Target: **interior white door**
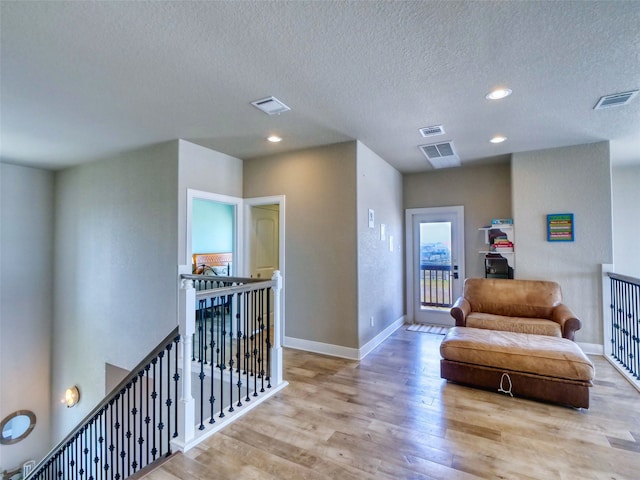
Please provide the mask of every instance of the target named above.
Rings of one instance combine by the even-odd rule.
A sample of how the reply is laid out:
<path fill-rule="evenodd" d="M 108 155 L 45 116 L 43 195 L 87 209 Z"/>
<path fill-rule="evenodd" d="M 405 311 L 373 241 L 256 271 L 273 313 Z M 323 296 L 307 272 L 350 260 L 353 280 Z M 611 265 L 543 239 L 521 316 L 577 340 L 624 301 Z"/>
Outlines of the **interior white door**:
<path fill-rule="evenodd" d="M 461 293 L 464 276 L 464 214 L 463 207 L 439 207 L 407 210 L 407 295 L 407 311 L 412 322 L 447 325 L 455 324 L 449 312 L 452 305 Z"/>
<path fill-rule="evenodd" d="M 279 216 L 278 205 L 251 206 L 250 265 L 250 273 L 253 278 L 258 278 L 267 280 L 272 278 L 274 271 L 279 269 Z"/>

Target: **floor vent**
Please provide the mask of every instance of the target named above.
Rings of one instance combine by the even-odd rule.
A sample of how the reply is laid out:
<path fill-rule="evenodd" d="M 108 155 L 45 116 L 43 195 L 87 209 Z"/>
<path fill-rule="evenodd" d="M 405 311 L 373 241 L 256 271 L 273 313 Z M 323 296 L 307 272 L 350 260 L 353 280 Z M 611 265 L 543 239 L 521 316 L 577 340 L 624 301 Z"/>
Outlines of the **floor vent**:
<path fill-rule="evenodd" d="M 621 93 L 613 94 L 601 97 L 597 103 L 594 107 L 595 110 L 625 105 L 629 103 L 638 92 L 638 90 L 633 90 L 635 91 L 630 91 Z"/>
<path fill-rule="evenodd" d="M 456 167 L 461 165 L 461 161 L 455 151 L 452 142 L 443 142 L 441 143 L 422 145 L 419 148 L 429 161 L 434 168 L 443 168 Z"/>
<path fill-rule="evenodd" d="M 276 98 L 272 96 L 262 99 L 251 102 L 251 104 L 265 113 L 270 115 L 279 114 L 291 110 L 290 108 Z"/>
<path fill-rule="evenodd" d="M 435 126 L 426 127 L 418 129 L 423 137 L 427 137 L 444 134 L 445 132 L 442 125 L 437 125 Z"/>

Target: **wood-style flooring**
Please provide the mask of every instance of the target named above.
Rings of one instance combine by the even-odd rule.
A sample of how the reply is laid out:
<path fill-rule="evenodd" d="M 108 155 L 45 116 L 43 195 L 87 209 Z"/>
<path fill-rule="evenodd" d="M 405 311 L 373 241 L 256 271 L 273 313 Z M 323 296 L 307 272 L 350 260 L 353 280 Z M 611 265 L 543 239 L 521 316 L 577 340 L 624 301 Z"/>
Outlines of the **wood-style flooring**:
<path fill-rule="evenodd" d="M 146 476 L 148 480 L 235 479 L 538 479 L 542 480 L 561 479 L 640 479 L 640 394 L 602 357 L 591 357 L 596 367 L 596 381 L 591 393 L 590 410 L 580 410 L 523 399 L 449 383 L 439 377 L 439 345 L 443 336 L 409 331 L 404 326 L 360 362 L 352 361 L 292 350 L 284 351 L 285 377 L 291 385 L 265 403 L 190 451 L 176 454 Z"/>

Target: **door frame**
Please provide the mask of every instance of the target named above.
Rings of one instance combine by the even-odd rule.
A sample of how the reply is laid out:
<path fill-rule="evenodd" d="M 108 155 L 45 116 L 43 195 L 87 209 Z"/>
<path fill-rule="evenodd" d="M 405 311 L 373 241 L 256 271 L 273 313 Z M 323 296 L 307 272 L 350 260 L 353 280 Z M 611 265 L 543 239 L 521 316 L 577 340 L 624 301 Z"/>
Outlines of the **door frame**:
<path fill-rule="evenodd" d="M 187 189 L 187 212 L 186 225 L 187 229 L 186 234 L 186 264 L 191 266 L 192 258 L 192 208 L 194 199 L 207 200 L 215 202 L 233 205 L 234 209 L 234 216 L 233 247 L 234 257 L 232 263 L 232 276 L 241 274 L 244 270 L 243 255 L 241 255 L 240 246 L 243 245 L 243 228 L 244 224 L 243 219 L 244 209 L 242 208 L 243 202 L 242 198 L 192 189 Z"/>
<path fill-rule="evenodd" d="M 256 206 L 273 205 L 279 205 L 279 218 L 278 244 L 279 253 L 279 271 L 284 280 L 281 295 L 281 307 L 280 311 L 281 317 L 280 340 L 280 344 L 284 346 L 285 330 L 286 323 L 285 318 L 286 305 L 285 301 L 286 289 L 284 284 L 286 280 L 285 271 L 285 242 L 286 222 L 285 205 L 286 195 L 276 195 L 263 197 L 245 198 L 243 203 L 244 217 L 243 231 L 247 233 L 244 236 L 244 255 L 243 264 L 246 268 L 243 272 L 243 276 L 248 277 L 250 273 L 251 257 L 250 259 L 251 247 L 250 243 L 251 221 L 251 208 Z"/>
<path fill-rule="evenodd" d="M 455 214 L 457 219 L 455 228 L 459 236 L 459 255 L 457 259 L 459 280 L 463 283 L 465 276 L 465 259 L 464 226 L 464 206 L 448 206 L 442 207 L 414 208 L 405 210 L 405 258 L 406 266 L 405 271 L 406 275 L 405 279 L 406 283 L 406 301 L 407 321 L 410 323 L 416 323 L 415 314 L 415 293 L 414 284 L 415 274 L 414 269 L 415 265 L 414 236 L 416 232 L 414 230 L 414 217 L 422 215 Z"/>

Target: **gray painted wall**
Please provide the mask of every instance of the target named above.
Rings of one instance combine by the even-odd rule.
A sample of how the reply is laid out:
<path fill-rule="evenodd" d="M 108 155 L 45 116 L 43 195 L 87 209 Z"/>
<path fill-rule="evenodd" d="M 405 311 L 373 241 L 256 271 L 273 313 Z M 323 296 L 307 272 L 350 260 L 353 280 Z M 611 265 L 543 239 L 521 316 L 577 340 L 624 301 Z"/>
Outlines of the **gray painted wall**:
<path fill-rule="evenodd" d="M 640 254 L 638 254 L 638 244 L 640 237 L 640 165 L 626 165 L 612 168 L 612 186 L 614 255 L 614 272 L 640 278 Z"/>
<path fill-rule="evenodd" d="M 402 175 L 394 168 L 364 145 L 358 141 L 357 146 L 357 183 L 358 271 L 357 275 L 358 289 L 358 319 L 359 347 L 363 346 L 392 323 L 403 316 L 404 304 L 404 296 L 403 252 L 401 247 L 404 243 L 402 196 Z M 373 209 L 375 213 L 375 228 L 371 229 L 368 224 L 368 209 Z M 385 240 L 381 240 L 380 224 L 385 224 Z M 390 236 L 393 236 L 393 253 L 389 249 Z M 374 327 L 370 323 L 370 317 L 374 317 Z"/>
<path fill-rule="evenodd" d="M 576 341 L 587 343 L 602 344 L 602 301 L 600 264 L 613 262 L 612 230 L 611 178 L 608 141 L 593 144 L 514 154 L 512 158 L 512 173 L 514 220 L 516 231 L 517 274 L 519 278 L 547 279 L 559 282 L 562 287 L 564 300 L 583 322 L 583 327 L 576 335 Z M 575 224 L 575 242 L 549 243 L 546 239 L 546 215 L 554 213 L 573 213 Z"/>
<path fill-rule="evenodd" d="M 356 142 L 349 142 L 244 161 L 244 198 L 286 194 L 286 267 L 285 288 L 286 336 L 358 349 L 357 274 L 356 163 Z"/>
<path fill-rule="evenodd" d="M 484 256 L 478 253 L 484 247 L 484 234 L 477 229 L 488 224 L 492 218 L 512 218 L 511 189 L 511 171 L 509 163 L 500 163 L 481 166 L 438 170 L 422 173 L 404 175 L 404 209 L 463 205 L 465 212 L 465 277 L 484 277 Z M 516 275 L 518 275 L 519 255 L 519 226 L 515 224 L 516 254 Z"/>
<path fill-rule="evenodd" d="M 243 164 L 242 160 L 227 155 L 192 143 L 184 140 L 179 140 L 179 173 L 178 212 L 178 243 L 177 247 L 178 263 L 191 265 L 191 258 L 186 259 L 187 207 L 187 190 L 191 189 L 235 197 L 242 198 L 243 178 Z"/>
<path fill-rule="evenodd" d="M 56 174 L 55 212 L 55 308 L 52 365 L 52 389 L 53 441 L 58 441 L 104 397 L 105 362 L 130 370 L 177 324 L 176 252 L 177 244 L 178 142 L 174 141 L 105 160 L 63 170 Z M 59 401 L 67 387 L 78 384 L 82 399 L 76 408 L 66 409 Z"/>
<path fill-rule="evenodd" d="M 0 445 L 0 471 L 14 468 L 31 459 L 37 460 L 50 450 L 50 343 L 53 315 L 53 290 L 54 174 L 48 171 L 4 164 L 0 164 L 0 346 L 0 419 L 17 410 L 32 410 L 37 419 L 35 428 L 27 438 L 13 445 Z"/>

